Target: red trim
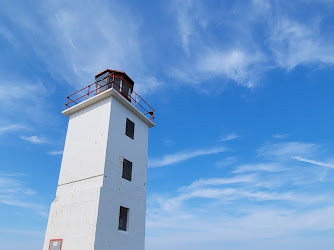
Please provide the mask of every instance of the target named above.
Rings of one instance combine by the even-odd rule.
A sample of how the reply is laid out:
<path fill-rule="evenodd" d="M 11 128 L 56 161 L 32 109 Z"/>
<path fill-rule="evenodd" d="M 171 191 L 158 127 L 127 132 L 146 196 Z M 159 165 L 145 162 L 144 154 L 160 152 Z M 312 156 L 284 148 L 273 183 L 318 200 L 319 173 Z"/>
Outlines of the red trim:
<path fill-rule="evenodd" d="M 63 239 L 50 239 L 49 246 L 48 250 L 50 250 L 51 242 L 56 241 L 61 241 L 61 243 L 60 250 L 62 249 L 62 245 Z"/>

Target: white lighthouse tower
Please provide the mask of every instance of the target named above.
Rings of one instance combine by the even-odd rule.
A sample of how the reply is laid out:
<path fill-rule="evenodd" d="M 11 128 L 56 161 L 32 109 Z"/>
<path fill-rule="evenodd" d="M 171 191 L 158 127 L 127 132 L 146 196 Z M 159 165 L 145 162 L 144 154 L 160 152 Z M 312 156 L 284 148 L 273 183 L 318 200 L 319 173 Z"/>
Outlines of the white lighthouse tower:
<path fill-rule="evenodd" d="M 55 200 L 51 205 L 43 250 L 144 250 L 145 226 L 146 192 L 148 136 L 148 129 L 154 126 L 154 110 L 137 94 L 133 90 L 134 83 L 126 73 L 108 69 L 96 75 L 94 83 L 69 96 L 63 114 L 69 117 L 68 127 Z"/>

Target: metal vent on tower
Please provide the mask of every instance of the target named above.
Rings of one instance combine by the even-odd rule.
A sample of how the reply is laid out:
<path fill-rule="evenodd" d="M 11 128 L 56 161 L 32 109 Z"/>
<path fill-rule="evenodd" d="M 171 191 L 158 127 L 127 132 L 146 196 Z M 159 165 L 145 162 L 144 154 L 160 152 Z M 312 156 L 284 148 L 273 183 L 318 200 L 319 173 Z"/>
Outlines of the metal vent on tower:
<path fill-rule="evenodd" d="M 126 179 L 130 181 L 131 181 L 132 175 L 132 162 L 126 159 L 123 160 L 123 165 L 122 178 Z"/>
<path fill-rule="evenodd" d="M 124 207 L 120 206 L 119 219 L 119 225 L 118 229 L 122 231 L 127 231 L 127 226 L 128 214 L 129 208 Z"/>
<path fill-rule="evenodd" d="M 130 120 L 127 117 L 126 124 L 126 135 L 128 136 L 132 139 L 134 139 L 134 128 L 135 124 Z"/>

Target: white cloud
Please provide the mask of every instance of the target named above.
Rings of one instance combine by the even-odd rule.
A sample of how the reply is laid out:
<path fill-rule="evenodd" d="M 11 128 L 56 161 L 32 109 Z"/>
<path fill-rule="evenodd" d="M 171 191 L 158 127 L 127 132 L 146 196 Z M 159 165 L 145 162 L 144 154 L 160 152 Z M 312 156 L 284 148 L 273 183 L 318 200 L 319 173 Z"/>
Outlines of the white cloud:
<path fill-rule="evenodd" d="M 282 158 L 289 159 L 297 155 L 311 155 L 315 153 L 319 150 L 319 146 L 315 144 L 310 143 L 294 142 L 285 142 L 287 143 L 282 143 L 270 144 L 263 147 L 258 150 L 259 155 L 264 157 L 273 158 Z"/>
<path fill-rule="evenodd" d="M 27 127 L 22 125 L 16 124 L 11 124 L 13 125 L 9 125 L 1 127 L 0 128 L 0 135 L 8 132 L 23 130 L 27 129 Z"/>
<path fill-rule="evenodd" d="M 51 41 L 45 38 L 41 43 L 34 47 L 38 54 L 49 67 L 50 73 L 61 76 L 67 83 L 77 87 L 82 87 L 94 81 L 94 75 L 107 68 L 125 71 L 135 82 L 135 87 L 139 94 L 145 94 L 154 91 L 160 86 L 161 82 L 151 72 L 143 58 L 144 51 L 141 36 L 141 24 L 125 3 L 114 1 L 106 1 L 102 0 L 97 4 L 90 1 L 83 1 L 82 5 L 86 7 L 78 9 L 76 3 L 68 3 L 65 5 L 60 2 L 49 3 L 42 5 L 45 15 L 44 20 L 46 20 L 45 30 L 41 30 L 39 35 L 43 36 L 46 31 L 51 34 L 51 37 L 58 37 Z M 91 13 L 98 13 L 98 18 L 94 15 Z M 55 14 L 48 15 L 50 11 Z M 38 30 L 34 25 L 33 29 Z"/>
<path fill-rule="evenodd" d="M 259 207 L 253 210 L 248 210 L 244 216 L 229 216 L 221 210 L 219 217 L 214 211 L 206 210 L 196 216 L 188 217 L 184 217 L 179 214 L 171 214 L 167 217 L 155 217 L 154 221 L 149 220 L 147 224 L 148 237 L 146 241 L 148 250 L 159 249 L 164 250 L 171 249 L 192 249 L 197 250 L 204 249 L 217 250 L 221 249 L 222 245 L 230 249 L 244 249 L 246 244 L 248 249 L 274 249 L 272 250 L 287 249 L 292 250 L 297 246 L 310 250 L 318 248 L 320 239 L 326 242 L 324 245 L 324 250 L 331 242 L 331 237 L 324 236 L 310 240 L 304 238 L 302 234 L 308 233 L 316 235 L 324 230 L 332 230 L 334 227 L 333 221 L 325 218 L 333 218 L 334 206 L 326 208 L 317 209 L 300 213 L 293 210 L 285 210 L 277 209 L 271 210 Z"/>
<path fill-rule="evenodd" d="M 61 151 L 50 151 L 46 154 L 51 155 L 62 155 L 63 153 L 62 149 Z"/>
<path fill-rule="evenodd" d="M 44 210 L 43 206 L 35 202 L 34 200 L 36 196 L 36 192 L 29 187 L 25 186 L 23 182 L 19 180 L 19 174 L 6 174 L 0 173 L 0 203 L 12 206 L 19 207 L 35 209 L 39 211 Z"/>
<path fill-rule="evenodd" d="M 229 178 L 218 178 L 202 179 L 194 182 L 188 187 L 186 188 L 191 189 L 199 187 L 212 186 L 213 186 L 229 184 L 242 183 L 246 183 L 253 182 L 256 180 L 256 176 L 254 175 L 243 175 L 245 176 L 240 175 L 242 176 L 237 176 Z"/>
<path fill-rule="evenodd" d="M 32 83 L 29 81 L 25 81 L 18 79 L 18 76 L 14 75 L 11 80 L 5 79 L 0 79 L 0 109 L 4 118 L 8 120 L 16 126 L 23 126 L 19 124 L 25 124 L 30 121 L 39 124 L 43 124 L 48 123 L 49 126 L 51 120 L 54 124 L 58 122 L 58 118 L 50 110 L 50 102 L 47 98 L 55 91 L 53 86 L 47 86 L 43 83 L 39 81 Z"/>
<path fill-rule="evenodd" d="M 140 95 L 143 96 L 147 94 L 153 93 L 159 89 L 161 90 L 161 89 L 164 85 L 164 83 L 155 77 L 151 76 L 146 76 L 148 77 L 140 77 L 136 82 L 134 87 L 136 92 Z"/>
<path fill-rule="evenodd" d="M 192 5 L 192 0 L 186 0 L 182 1 L 176 1 L 174 2 L 177 13 L 178 29 L 181 37 L 182 45 L 182 46 L 186 53 L 189 53 L 189 40 L 193 32 L 194 28 L 194 23 L 193 25 L 194 19 L 194 13 L 190 12 Z"/>
<path fill-rule="evenodd" d="M 144 92 L 149 93 L 155 89 L 162 81 L 152 74 L 152 70 L 147 65 L 147 59 L 144 54 L 144 41 L 141 30 L 146 28 L 136 14 L 132 12 L 132 8 L 128 8 L 127 4 L 122 2 L 102 0 L 97 4 L 90 1 L 83 0 L 79 9 L 76 3 L 60 1 L 48 2 L 39 2 L 38 7 L 41 11 L 36 12 L 36 8 L 32 5 L 27 10 L 18 17 L 8 16 L 9 22 L 18 30 L 23 30 L 25 34 L 34 34 L 23 37 L 25 46 L 29 48 L 39 60 L 43 63 L 49 74 L 59 82 L 65 82 L 77 88 L 93 83 L 95 74 L 107 68 L 124 71 L 138 84 L 138 89 L 140 85 L 145 85 Z M 43 25 L 40 25 L 40 20 L 43 20 Z M 98 17 L 91 14 L 98 13 Z"/>
<path fill-rule="evenodd" d="M 180 152 L 163 156 L 162 158 L 150 159 L 149 160 L 149 164 L 148 162 L 149 167 L 153 168 L 157 167 L 161 167 L 174 164 L 200 156 L 216 154 L 226 151 L 227 150 L 223 147 L 216 147 L 214 148 L 197 150 L 190 152 Z"/>
<path fill-rule="evenodd" d="M 163 138 L 163 143 L 165 146 L 169 146 L 174 145 L 177 143 L 175 141 L 171 139 L 166 138 L 164 140 Z"/>
<path fill-rule="evenodd" d="M 38 94 L 39 93 L 45 93 L 45 87 L 41 84 L 33 84 L 23 83 L 18 82 L 18 84 L 11 82 L 6 81 L 2 81 L 0 85 L 0 100 L 7 103 L 14 103 L 19 100 L 34 100 Z"/>
<path fill-rule="evenodd" d="M 232 157 L 227 157 L 226 159 L 222 160 L 216 162 L 215 165 L 217 167 L 222 167 L 231 165 L 239 160 L 238 159 L 238 158 L 234 156 L 230 156 Z"/>
<path fill-rule="evenodd" d="M 21 136 L 20 138 L 25 141 L 35 144 L 42 144 L 47 143 L 47 139 L 43 137 L 37 136 Z"/>
<path fill-rule="evenodd" d="M 223 142 L 233 140 L 239 138 L 240 136 L 236 134 L 232 133 L 233 134 L 229 134 L 224 137 L 223 137 L 220 139 L 218 140 Z"/>
<path fill-rule="evenodd" d="M 167 194 L 157 193 L 148 197 L 147 228 L 147 249 L 167 249 L 171 248 L 180 249 L 221 249 L 222 244 L 230 249 L 243 249 L 245 243 L 251 249 L 269 249 L 275 243 L 279 242 L 277 249 L 295 249 L 287 244 L 293 240 L 299 246 L 299 242 L 305 242 L 304 234 L 319 235 L 324 230 L 334 230 L 334 223 L 325 218 L 333 218 L 334 204 L 331 200 L 334 192 L 326 187 L 319 194 L 319 177 L 323 172 L 313 168 L 306 169 L 291 161 L 291 155 L 298 152 L 302 155 L 316 155 L 320 153 L 320 146 L 312 143 L 288 142 L 267 145 L 259 150 L 259 155 L 273 159 L 269 162 L 259 162 L 230 167 L 220 174 L 211 178 L 201 178 L 174 190 L 169 190 Z M 294 156 L 294 159 L 308 163 L 332 167 L 330 163 L 310 160 L 306 158 Z M 325 178 L 324 182 L 329 183 L 330 178 Z M 312 250 L 307 245 L 305 249 Z"/>
<path fill-rule="evenodd" d="M 0 36 L 4 37 L 11 45 L 16 46 L 19 44 L 18 41 L 10 30 L 3 25 L 1 26 L 0 27 Z"/>
<path fill-rule="evenodd" d="M 267 172 L 279 172 L 284 171 L 284 167 L 283 169 L 278 163 L 260 163 L 258 164 L 248 164 L 239 166 L 232 172 L 235 173 L 254 172 L 262 171 Z"/>
<path fill-rule="evenodd" d="M 313 160 L 298 156 L 294 156 L 296 157 L 291 157 L 294 159 L 301 162 L 309 163 L 315 165 L 321 166 L 323 167 L 334 168 L 334 163 L 328 163 L 320 161 Z"/>
<path fill-rule="evenodd" d="M 285 18 L 281 18 L 273 28 L 272 26 L 272 33 L 270 39 L 270 46 L 276 57 L 276 61 L 280 67 L 290 70 L 301 64 L 319 63 L 330 64 L 334 64 L 334 49 L 333 42 L 326 40 L 323 34 L 321 34 L 318 26 L 319 22 L 308 23 L 310 22 L 302 23 Z"/>
<path fill-rule="evenodd" d="M 258 73 L 257 71 L 260 66 L 260 64 L 264 62 L 264 56 L 257 52 L 247 53 L 246 51 L 239 49 L 235 48 L 230 50 L 209 50 L 208 52 L 201 54 L 200 58 L 198 58 L 197 69 L 200 71 L 224 76 L 235 81 L 237 83 L 250 88 L 254 86 L 256 78 Z"/>
<path fill-rule="evenodd" d="M 282 134 L 276 133 L 278 134 L 273 134 L 272 137 L 278 139 L 284 139 L 290 136 L 289 134 Z"/>
<path fill-rule="evenodd" d="M 222 4 L 219 9 L 212 8 L 208 10 L 207 6 L 200 6 L 197 1 L 176 1 L 174 8 L 178 25 L 177 27 L 183 48 L 188 56 L 187 59 L 181 58 L 175 68 L 169 71 L 170 76 L 197 89 L 200 82 L 213 85 L 208 80 L 218 77 L 222 78 L 220 85 L 225 85 L 228 80 L 248 88 L 258 86 L 263 75 L 272 69 L 279 68 L 290 70 L 299 65 L 310 67 L 316 65 L 334 65 L 334 40 L 324 28 L 330 19 L 330 1 L 307 1 L 297 1 L 294 6 L 285 2 L 274 3 L 264 0 L 254 0 L 250 2 L 237 1 L 232 5 L 226 6 Z M 316 4 L 327 10 L 320 15 L 315 11 L 306 13 L 302 11 L 296 16 L 295 13 L 297 9 L 311 8 Z M 306 17 L 301 21 L 296 19 L 302 12 Z M 243 9 L 247 9 L 247 15 L 244 15 Z M 203 21 L 204 25 L 199 25 Z"/>

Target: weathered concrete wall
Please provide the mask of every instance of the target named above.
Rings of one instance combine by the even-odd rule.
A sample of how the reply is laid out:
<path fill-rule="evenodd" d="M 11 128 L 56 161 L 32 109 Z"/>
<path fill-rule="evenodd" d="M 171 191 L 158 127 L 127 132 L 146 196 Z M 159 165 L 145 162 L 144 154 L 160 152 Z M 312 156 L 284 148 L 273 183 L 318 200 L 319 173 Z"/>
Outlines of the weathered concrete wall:
<path fill-rule="evenodd" d="M 99 205 L 100 191 L 103 180 L 103 176 L 100 176 L 81 181 L 68 184 L 58 187 L 56 199 L 51 205 L 48 224 L 44 244 L 44 250 L 48 249 L 50 239 L 63 239 L 63 243 L 62 250 L 79 249 L 86 250 L 90 250 L 94 249 L 96 231 L 97 213 Z"/>
<path fill-rule="evenodd" d="M 100 189 L 103 184 L 103 177 L 105 165 L 105 161 L 111 106 L 111 98 L 106 98 L 71 115 L 69 121 L 61 167 L 55 201 L 51 205 L 48 223 L 43 250 L 48 250 L 49 240 L 59 238 L 63 239 L 63 245 L 62 250 L 80 249 L 85 250 L 90 250 L 94 249 L 96 226 L 100 195 Z"/>

